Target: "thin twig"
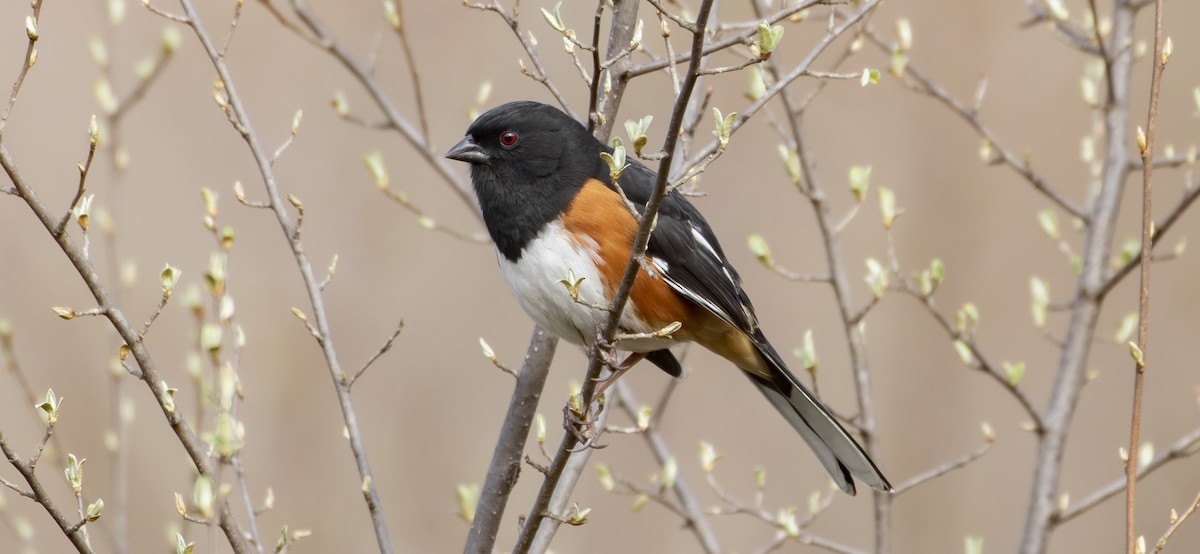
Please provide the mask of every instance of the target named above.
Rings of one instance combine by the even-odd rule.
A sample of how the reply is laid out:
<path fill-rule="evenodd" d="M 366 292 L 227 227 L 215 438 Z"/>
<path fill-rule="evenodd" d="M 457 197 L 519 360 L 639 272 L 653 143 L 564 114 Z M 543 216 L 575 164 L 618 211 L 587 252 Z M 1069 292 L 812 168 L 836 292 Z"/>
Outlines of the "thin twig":
<path fill-rule="evenodd" d="M 1062 512 L 1055 514 L 1052 518 L 1052 525 L 1059 525 L 1075 518 L 1089 511 L 1108 499 L 1119 494 L 1125 490 L 1126 478 L 1123 476 L 1114 480 L 1080 500 Z M 1152 473 L 1163 467 L 1169 462 L 1189 457 L 1197 453 L 1200 448 L 1200 426 L 1175 442 L 1170 449 L 1157 455 L 1154 459 L 1140 468 L 1137 476 L 1138 480 L 1142 480 Z M 1131 454 L 1130 458 L 1136 457 L 1136 452 Z"/>
<path fill-rule="evenodd" d="M 769 101 L 775 98 L 789 85 L 807 72 L 815 61 L 832 43 L 874 11 L 879 1 L 871 0 L 864 4 L 855 12 L 846 17 L 839 25 L 824 35 L 810 50 L 807 56 L 788 73 L 781 76 L 767 88 L 759 99 L 742 109 L 734 119 L 730 132 L 731 136 L 739 130 L 758 112 L 764 108 Z M 691 155 L 687 162 L 679 164 L 679 168 L 684 171 L 700 163 L 720 147 L 718 140 L 712 140 L 703 148 Z M 788 7 L 785 12 L 801 6 L 809 6 L 822 3 L 818 1 L 798 4 Z M 773 16 L 767 20 L 777 21 Z"/>
<path fill-rule="evenodd" d="M 3 484 L 24 496 L 32 499 L 42 506 L 47 513 L 80 553 L 90 554 L 92 550 L 86 536 L 79 527 L 73 525 L 59 509 L 36 475 L 34 465 L 25 461 L 19 456 L 8 442 L 2 429 L 0 429 L 0 451 L 4 454 L 5 458 L 18 472 L 30 487 L 30 491 L 24 491 L 12 483 L 5 480 Z"/>
<path fill-rule="evenodd" d="M 1032 18 L 1021 25 L 1023 27 L 1029 27 L 1041 23 L 1048 23 L 1056 31 L 1058 36 L 1082 52 L 1092 55 L 1099 55 L 1100 49 L 1093 44 L 1092 37 L 1068 21 L 1056 17 L 1052 14 L 1036 0 L 1024 0 L 1026 6 L 1032 14 Z M 1124 0 L 1117 0 L 1118 4 Z"/>
<path fill-rule="evenodd" d="M 1092 28 L 1094 32 L 1094 38 L 1098 51 L 1098 55 L 1101 59 L 1104 65 L 1105 78 L 1107 83 L 1106 94 L 1110 96 L 1114 87 L 1112 79 L 1111 70 L 1112 59 L 1109 54 L 1101 31 L 1100 19 L 1099 12 L 1096 5 L 1096 0 L 1088 0 L 1089 7 L 1092 17 Z"/>
<path fill-rule="evenodd" d="M 988 452 L 991 448 L 993 443 L 989 441 L 973 451 L 953 460 L 949 461 L 915 476 L 904 482 L 894 487 L 894 496 L 898 496 L 907 491 L 914 488 L 919 485 L 957 469 L 961 468 L 980 458 Z"/>
<path fill-rule="evenodd" d="M 905 66 L 903 80 L 911 90 L 926 95 L 939 101 L 971 126 L 979 136 L 988 142 L 996 156 L 990 163 L 1004 163 L 1020 175 L 1039 192 L 1071 215 L 1087 222 L 1090 215 L 1075 202 L 1065 197 L 1043 177 L 1035 171 L 1023 157 L 1019 157 L 1003 145 L 991 128 L 984 123 L 977 112 L 968 108 L 952 96 L 943 88 L 908 62 Z M 883 52 L 891 52 L 891 47 L 875 32 L 868 30 L 865 36 Z"/>
<path fill-rule="evenodd" d="M 411 48 L 408 36 L 406 23 L 403 16 L 402 4 L 401 0 L 396 0 L 394 4 L 396 8 L 398 25 L 394 28 L 399 39 L 412 82 L 420 128 L 422 135 L 429 137 L 429 128 L 427 114 L 420 79 L 420 75 Z"/>
<path fill-rule="evenodd" d="M 602 17 L 605 5 L 605 0 L 598 0 L 593 25 L 592 40 L 590 48 L 593 68 L 590 78 L 584 73 L 583 77 L 589 88 L 589 106 L 587 116 L 587 125 L 589 133 L 594 133 L 600 122 L 598 115 L 599 96 L 601 89 L 601 73 L 603 68 L 600 57 L 599 41 Z M 572 49 L 572 57 L 582 73 L 583 69 Z"/>
<path fill-rule="evenodd" d="M 475 207 L 474 193 L 469 184 L 450 166 L 450 162 L 437 153 L 433 152 L 427 135 L 422 134 L 413 124 L 403 117 L 366 66 L 353 57 L 328 31 L 323 23 L 303 0 L 293 0 L 292 5 L 294 11 L 305 26 L 306 30 L 285 23 L 285 26 L 299 36 L 312 36 L 314 43 L 338 60 L 363 86 L 383 113 L 390 126 L 400 133 L 422 156 L 425 160 L 467 205 Z M 477 208 L 471 211 L 477 218 L 481 217 Z M 281 22 L 287 22 L 279 15 Z"/>
<path fill-rule="evenodd" d="M 188 17 L 182 16 L 168 12 L 154 6 L 149 1 L 145 0 L 143 2 L 143 6 L 152 13 L 169 20 L 186 25 L 192 24 Z"/>
<path fill-rule="evenodd" d="M 729 494 L 717 482 L 714 473 L 705 474 L 707 484 L 720 500 L 730 507 L 722 510 L 718 514 L 742 514 L 751 516 L 768 525 L 787 538 L 787 533 L 779 519 L 762 507 L 761 490 L 754 506 L 748 505 Z M 832 541 L 806 531 L 820 513 L 826 508 L 832 500 L 832 496 L 827 496 L 820 507 L 818 512 L 809 514 L 804 520 L 796 522 L 797 536 L 792 540 L 842 554 L 865 554 L 864 552 Z M 765 549 L 776 548 L 782 544 L 777 539 L 767 545 Z"/>
<path fill-rule="evenodd" d="M 19 92 L 28 73 L 36 61 L 37 54 L 36 47 L 37 35 L 28 36 L 28 42 L 21 69 L 13 84 L 7 105 L 3 113 L 0 117 L 0 140 L 2 140 L 5 128 L 18 97 Z M 42 0 L 31 0 L 31 20 L 36 26 L 39 22 Z"/>
<path fill-rule="evenodd" d="M 1170 538 L 1182 525 L 1186 520 L 1200 508 L 1200 494 L 1199 492 L 1188 509 L 1181 515 L 1173 520 L 1164 534 L 1156 543 L 1154 551 L 1156 553 L 1161 552 Z"/>
<path fill-rule="evenodd" d="M 703 509 L 687 481 L 682 475 L 677 475 L 671 487 L 679 500 L 677 513 L 684 521 L 684 526 L 694 534 L 705 552 L 711 554 L 722 552 L 718 539 Z M 652 420 L 650 425 L 640 433 L 650 448 L 658 464 L 665 464 L 673 455 L 664 438 L 657 428 L 657 420 Z M 619 407 L 632 419 L 637 420 L 638 402 L 631 389 L 624 380 L 619 380 L 615 385 L 615 396 Z"/>
<path fill-rule="evenodd" d="M 1166 234 L 1180 219 L 1200 195 L 1200 181 L 1188 187 L 1180 200 L 1171 210 L 1161 223 L 1154 225 L 1154 232 L 1151 238 L 1152 246 L 1157 245 Z M 1132 273 L 1134 269 L 1139 267 L 1142 255 L 1140 251 L 1136 255 L 1106 278 L 1103 283 L 1091 294 L 1103 298 L 1120 282 Z"/>
<path fill-rule="evenodd" d="M 1141 252 L 1140 263 L 1139 314 L 1137 329 L 1137 350 L 1134 355 L 1135 367 L 1131 421 L 1129 458 L 1126 469 L 1126 554 L 1135 554 L 1136 544 L 1135 515 L 1135 498 L 1138 460 L 1135 454 L 1140 448 L 1141 414 L 1146 363 L 1144 354 L 1147 350 L 1149 310 L 1151 252 L 1153 243 L 1152 184 L 1154 145 L 1162 74 L 1167 61 L 1163 46 L 1163 0 L 1156 0 L 1155 7 L 1153 71 L 1151 76 L 1149 104 L 1145 134 L 1139 138 L 1143 168 Z"/>
<path fill-rule="evenodd" d="M 711 41 L 706 44 L 701 55 L 706 56 L 739 45 L 743 44 L 757 33 L 757 24 L 725 39 Z M 679 57 L 671 59 L 658 59 L 628 68 L 626 72 L 626 78 L 629 79 L 659 70 L 678 63 L 690 62 L 693 54 L 689 52 Z M 836 3 L 825 0 L 806 0 L 800 3 L 789 5 L 761 21 L 770 24 L 774 24 L 812 6 Z"/>
<path fill-rule="evenodd" d="M 491 239 L 484 233 L 467 233 L 442 224 L 430 216 L 421 208 L 409 200 L 406 194 L 402 192 L 393 192 L 389 186 L 380 189 L 385 196 L 398 204 L 416 217 L 419 225 L 426 230 L 443 233 L 455 239 L 476 244 L 491 244 Z"/>
<path fill-rule="evenodd" d="M 956 328 L 954 323 L 937 309 L 931 297 L 923 294 L 906 282 L 900 290 L 910 295 L 924 306 L 929 314 L 947 334 L 952 341 L 962 341 L 970 351 L 972 358 L 972 363 L 968 366 L 985 373 L 1001 386 L 1019 403 L 1031 420 L 1033 425 L 1033 432 L 1038 435 L 1044 433 L 1044 425 L 1041 415 L 1023 390 L 1014 385 L 984 354 L 972 338 L 965 335 Z"/>
<path fill-rule="evenodd" d="M 85 162 L 79 165 L 79 180 L 76 193 L 71 202 L 66 212 L 53 232 L 55 236 L 60 235 L 65 231 L 67 225 L 70 221 L 74 210 L 82 198 L 86 190 L 86 182 L 95 154 L 97 146 L 97 140 L 94 138 L 90 140 L 88 155 Z"/>
<path fill-rule="evenodd" d="M 391 349 L 394 342 L 403 330 L 405 320 L 401 319 L 396 328 L 379 350 L 374 353 L 360 369 L 353 374 L 345 383 L 346 388 L 352 388 L 359 378 L 369 369 L 372 364 Z"/>
<path fill-rule="evenodd" d="M 522 73 L 526 75 L 545 86 L 563 110 L 575 119 L 579 118 L 558 88 L 550 79 L 537 53 L 536 46 L 522 35 L 515 7 L 511 15 L 500 5 L 498 0 L 492 0 L 492 4 L 465 4 L 470 8 L 493 12 L 500 16 L 512 31 L 526 52 L 534 68 L 532 72 L 528 71 L 522 63 Z M 518 2 L 515 6 L 520 6 Z"/>
<path fill-rule="evenodd" d="M 234 469 L 235 474 L 238 481 L 238 485 L 242 492 L 242 496 L 243 506 L 246 511 L 249 524 L 250 536 L 250 540 L 258 552 L 262 554 L 264 545 L 258 529 L 257 516 L 259 513 L 255 508 L 252 501 L 241 459 L 240 450 L 231 457 L 230 462 Z"/>

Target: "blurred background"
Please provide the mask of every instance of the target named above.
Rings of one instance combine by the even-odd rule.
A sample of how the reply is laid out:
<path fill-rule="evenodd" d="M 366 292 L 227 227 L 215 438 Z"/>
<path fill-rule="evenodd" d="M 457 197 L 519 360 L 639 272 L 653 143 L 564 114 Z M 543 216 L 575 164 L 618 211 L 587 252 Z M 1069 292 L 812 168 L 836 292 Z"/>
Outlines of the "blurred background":
<path fill-rule="evenodd" d="M 125 0 L 123 23 L 110 27 L 108 2 L 47 2 L 41 17 L 38 65 L 29 74 L 5 133 L 5 145 L 47 204 L 64 212 L 77 185 L 75 162 L 86 156 L 88 119 L 100 111 L 93 88 L 101 73 L 88 48 L 93 37 L 105 40 L 118 99 L 136 86 L 135 63 L 157 55 L 165 26 L 180 30 L 181 49 L 119 128 L 129 168 L 118 175 L 110 151 L 99 152 L 88 189 L 115 224 L 115 244 L 93 230 L 91 255 L 133 322 L 150 317 L 160 297 L 158 273 L 166 262 L 184 270 L 176 296 L 152 329 L 147 344 L 186 414 L 196 406 L 185 364 L 197 331 L 179 293 L 202 281 L 215 241 L 204 228 L 200 186 L 219 192 L 219 223 L 236 229 L 228 282 L 247 341 L 240 363 L 246 443 L 242 458 L 254 499 L 272 487 L 276 504 L 258 523 L 271 544 L 282 526 L 313 531 L 299 552 L 370 552 L 375 542 L 330 379 L 317 345 L 289 308 L 311 312 L 293 259 L 273 215 L 236 204 L 231 185 L 241 180 L 251 200 L 265 197 L 249 151 L 212 101 L 214 70 L 190 31 Z M 339 91 L 356 117 L 375 122 L 379 113 L 357 82 L 332 58 L 286 31 L 258 2 L 248 2 L 227 55 L 233 78 L 261 140 L 272 150 L 288 136 L 295 110 L 305 110 L 298 138 L 275 166 L 281 189 L 305 202 L 304 242 L 318 274 L 336 253 L 339 269 L 325 296 L 342 365 L 358 368 L 404 318 L 405 327 L 394 347 L 359 382 L 354 397 L 397 552 L 448 552 L 460 549 L 468 527 L 456 514 L 455 485 L 482 482 L 513 382 L 479 353 L 482 336 L 507 366 L 520 366 L 532 325 L 502 284 L 491 247 L 424 230 L 414 216 L 380 194 L 362 158 L 380 151 L 395 188 L 441 224 L 470 234 L 483 230 L 469 208 L 398 134 L 348 124 L 329 107 Z M 881 85 L 834 80 L 808 111 L 806 130 L 837 215 L 853 206 L 846 173 L 852 164 L 872 166 L 872 187 L 891 187 L 904 211 L 892 233 L 905 272 L 942 258 L 947 276 L 935 299 L 947 316 L 968 300 L 982 313 L 977 342 L 992 360 L 1028 363 L 1022 388 L 1044 408 L 1059 351 L 1030 320 L 1029 277 L 1045 278 L 1056 302 L 1071 297 L 1075 274 L 1035 219 L 1050 204 L 1010 169 L 980 163 L 978 136 L 954 114 L 886 75 L 890 57 L 868 46 L 842 69 L 884 68 Z M 982 459 L 905 494 L 893 503 L 895 552 L 960 552 L 966 535 L 984 537 L 987 552 L 1014 551 L 1023 526 L 1035 444 L 1019 405 L 989 378 L 962 365 L 942 330 L 912 298 L 890 293 L 866 319 L 883 469 L 897 483 L 980 447 L 982 421 L 995 428 L 997 443 Z M 1093 120 L 1079 93 L 1085 57 L 1041 25 L 1021 28 L 1030 15 L 1023 1 L 998 2 L 887 2 L 874 14 L 874 28 L 891 38 L 896 18 L 909 18 L 915 36 L 909 61 L 968 104 L 981 77 L 990 83 L 981 116 L 1012 152 L 1028 152 L 1035 168 L 1070 198 L 1081 199 L 1088 181 L 1079 146 Z M 792 186 L 777 155 L 775 131 L 759 116 L 702 177 L 696 198 L 742 275 L 772 342 L 788 353 L 813 329 L 823 398 L 843 412 L 856 412 L 845 341 L 828 286 L 788 282 L 760 265 L 745 245 L 750 234 L 766 237 L 779 264 L 802 273 L 824 273 L 825 257 L 809 204 Z M 38 395 L 51 388 L 66 400 L 55 434 L 66 450 L 86 459 L 85 492 L 90 499 L 112 496 L 111 465 L 104 438 L 111 428 L 110 364 L 119 342 L 102 318 L 58 319 L 50 306 L 94 307 L 80 278 L 20 198 L 0 196 L 0 316 L 11 325 L 16 356 Z M 687 356 L 688 375 L 665 412 L 662 430 L 705 507 L 720 505 L 700 472 L 696 445 L 710 440 L 723 455 L 716 476 L 729 493 L 751 502 L 756 466 L 768 472 L 767 508 L 806 507 L 811 491 L 827 491 L 827 478 L 806 447 L 733 368 L 705 351 Z M 403 7 L 424 89 L 433 149 L 441 153 L 462 136 L 482 82 L 494 87 L 483 108 L 518 98 L 554 102 L 543 87 L 517 72 L 525 53 L 499 17 L 451 2 L 408 2 Z M 1190 253 L 1154 266 L 1149 358 L 1142 437 L 1161 451 L 1199 425 L 1194 339 L 1200 326 L 1200 296 L 1193 294 L 1200 262 Z M 1065 459 L 1061 489 L 1077 500 L 1123 475 L 1117 449 L 1128 444 L 1132 367 L 1126 347 L 1111 341 L 1122 317 L 1136 309 L 1136 277 L 1123 281 L 1105 304 L 1089 367 L 1096 377 L 1083 390 Z M 177 517 L 172 493 L 191 491 L 191 466 L 143 384 L 127 377 L 122 382 L 132 405 L 130 535 L 134 552 L 162 551 Z M 604 492 L 589 469 L 573 498 L 593 510 L 587 526 L 563 528 L 553 546 L 559 552 L 693 552 L 698 544 L 675 515 L 653 504 L 632 512 L 633 497 Z M 417 120 L 408 70 L 379 2 L 320 1 L 312 6 L 351 52 L 364 59 L 378 41 L 377 78 L 409 118 Z M 1183 151 L 1200 136 L 1191 90 L 1200 83 L 1199 50 L 1182 31 L 1200 16 L 1198 3 L 1171 2 L 1166 23 L 1176 47 L 1162 91 L 1158 143 Z M 1200 457 L 1171 463 L 1138 486 L 1138 531 L 1154 541 L 1200 489 Z M 1123 540 L 1123 501 L 1118 497 L 1058 529 L 1050 545 L 1055 552 L 1114 551 Z M 868 300 L 864 260 L 887 256 L 875 194 L 841 237 L 857 303 Z M 836 497 L 810 531 L 861 550 L 872 547 L 870 495 Z M 526 1 L 519 21 L 541 39 L 541 59 L 576 111 L 586 111 L 586 89 L 537 9 L 551 5 Z M 617 122 L 652 114 L 650 146 L 660 145 L 672 100 L 668 79 L 661 73 L 633 81 Z M 0 372 L 0 429 L 25 455 L 35 447 L 43 429 L 9 371 Z M 658 469 L 640 437 L 610 434 L 592 460 L 647 488 Z M 561 345 L 541 405 L 554 446 L 569 382 L 583 378 L 584 355 Z M 38 552 L 65 552 L 71 547 L 37 505 L 0 488 L 7 519 L 28 521 Z M 0 10 L 0 74 L 16 77 L 25 48 L 26 2 L 5 2 Z M 725 549 L 747 553 L 770 541 L 775 530 L 745 515 L 712 518 Z M 824 32 L 824 8 L 807 22 L 790 25 L 776 58 L 786 69 L 800 60 Z M 526 467 L 511 501 L 498 545 L 507 549 L 541 479 Z M 714 104 L 728 114 L 747 105 L 745 72 L 709 78 Z M 1156 172 L 1155 213 L 1161 218 L 1181 194 L 1187 177 L 1179 170 Z M 647 365 L 628 375 L 642 403 L 655 402 L 668 377 Z M 1119 224 L 1118 246 L 1137 232 L 1141 201 L 1131 180 Z M 199 2 L 209 33 L 222 37 L 235 3 Z M 1150 63 L 1137 64 L 1131 127 L 1144 121 Z M 561 13 L 583 37 L 590 32 L 593 3 L 571 3 Z M 62 507 L 73 503 L 59 469 L 46 459 L 39 469 Z M 1188 522 L 1168 546 L 1177 553 L 1200 550 L 1200 522 Z M 1188 214 L 1167 238 L 1166 249 L 1200 229 L 1197 214 Z M 722 2 L 720 18 L 728 23 L 755 19 L 744 3 Z M 646 44 L 663 52 L 652 7 L 642 5 Z M 21 544 L 13 530 L 0 525 L 0 552 L 15 552 Z M 103 521 L 89 528 L 99 551 L 111 551 Z M 1052 312 L 1046 331 L 1061 338 L 1066 315 Z M 192 527 L 187 536 L 207 552 L 206 532 Z M 1079 233 L 1062 217 L 1064 236 L 1078 249 Z M 1066 0 L 1073 19 L 1082 19 L 1086 2 Z M 1139 19 L 1139 39 L 1149 37 L 1151 9 Z M 827 70 L 843 39 L 814 68 Z M 20 478 L 7 464 L 0 477 Z M 783 552 L 813 549 L 788 543 Z M 797 81 L 798 94 L 816 82 Z"/>

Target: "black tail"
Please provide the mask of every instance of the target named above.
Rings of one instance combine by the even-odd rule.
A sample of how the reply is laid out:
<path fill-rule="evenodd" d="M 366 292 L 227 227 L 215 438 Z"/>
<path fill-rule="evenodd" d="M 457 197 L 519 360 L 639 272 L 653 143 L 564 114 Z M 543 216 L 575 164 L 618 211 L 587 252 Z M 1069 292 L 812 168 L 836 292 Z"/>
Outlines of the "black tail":
<path fill-rule="evenodd" d="M 842 490 L 851 495 L 855 495 L 855 485 L 851 475 L 874 489 L 892 492 L 892 486 L 864 450 L 830 413 L 785 365 L 778 354 L 762 336 L 753 341 L 771 373 L 770 379 L 748 372 L 744 372 L 771 403 L 800 435 L 815 453 L 832 478 Z"/>

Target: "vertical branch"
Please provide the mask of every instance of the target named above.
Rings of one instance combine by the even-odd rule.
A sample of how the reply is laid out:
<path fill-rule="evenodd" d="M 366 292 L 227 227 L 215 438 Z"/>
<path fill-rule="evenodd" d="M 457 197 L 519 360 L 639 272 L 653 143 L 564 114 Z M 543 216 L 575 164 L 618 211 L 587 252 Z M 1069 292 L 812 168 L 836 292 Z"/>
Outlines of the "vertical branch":
<path fill-rule="evenodd" d="M 644 255 L 659 207 L 667 191 L 668 179 L 686 108 L 699 74 L 700 62 L 706 37 L 705 30 L 713 0 L 703 0 L 698 11 L 691 49 L 692 57 L 680 94 L 675 100 L 663 148 L 664 156 L 660 163 L 655 188 L 642 213 L 629 260 L 612 303 L 610 315 L 603 333 L 606 340 L 611 341 L 616 332 L 640 265 L 637 261 Z M 521 553 L 529 551 L 547 514 L 546 510 L 559 487 L 560 480 L 577 444 L 576 434 L 568 432 L 564 436 L 559 448 L 547 472 L 546 477 L 523 527 L 513 552 Z M 594 392 L 603 366 L 603 359 L 597 343 L 593 350 L 581 393 L 585 412 L 590 410 Z M 563 481 L 565 491 L 573 490 L 574 482 Z M 588 456 L 590 448 L 586 448 L 579 455 Z M 553 533 L 553 526 L 548 532 Z"/>
<path fill-rule="evenodd" d="M 1134 554 L 1136 545 L 1135 520 L 1135 496 L 1140 438 L 1141 411 L 1145 370 L 1144 355 L 1147 345 L 1151 250 L 1152 246 L 1153 220 L 1151 208 L 1152 194 L 1153 150 L 1162 74 L 1167 60 L 1163 45 L 1163 0 L 1156 0 L 1155 7 L 1153 70 L 1151 80 L 1147 124 L 1144 136 L 1140 135 L 1140 126 L 1138 140 L 1143 167 L 1141 252 L 1140 263 L 1139 312 L 1137 334 L 1137 350 L 1134 355 L 1136 363 L 1134 381 L 1129 453 L 1126 469 L 1126 549 L 1128 554 Z"/>
<path fill-rule="evenodd" d="M 1034 462 L 1034 471 L 1026 520 L 1019 551 L 1024 554 L 1037 554 L 1045 551 L 1053 528 L 1063 457 L 1074 413 L 1084 381 L 1086 365 L 1105 293 L 1106 269 L 1128 162 L 1129 85 L 1133 61 L 1132 47 L 1115 46 L 1110 67 L 1112 88 L 1103 109 L 1106 160 L 1102 172 L 1100 190 L 1095 199 L 1086 229 L 1082 254 L 1082 269 L 1072 304 L 1068 327 L 1044 419 L 1045 431 L 1038 439 Z M 1125 0 L 1114 0 L 1113 23 L 1110 45 L 1127 45 L 1133 42 L 1134 11 Z"/>
<path fill-rule="evenodd" d="M 612 88 L 601 101 L 597 99 L 598 104 L 596 108 L 605 124 L 597 126 L 593 133 L 600 142 L 607 142 L 615 125 L 617 111 L 629 82 L 626 70 L 631 64 L 631 56 L 625 56 L 608 66 L 609 74 L 615 76 L 612 80 Z M 609 60 L 616 58 L 630 41 L 636 24 L 640 0 L 615 0 L 614 7 L 610 22 L 610 29 L 605 56 Z"/>
<path fill-rule="evenodd" d="M 557 341 L 541 327 L 535 326 L 523 366 L 519 372 L 504 423 L 501 429 L 480 495 L 464 549 L 464 554 L 488 554 L 492 552 L 508 499 L 520 473 L 522 457 L 532 420 L 547 378 L 550 363 L 555 353 Z"/>

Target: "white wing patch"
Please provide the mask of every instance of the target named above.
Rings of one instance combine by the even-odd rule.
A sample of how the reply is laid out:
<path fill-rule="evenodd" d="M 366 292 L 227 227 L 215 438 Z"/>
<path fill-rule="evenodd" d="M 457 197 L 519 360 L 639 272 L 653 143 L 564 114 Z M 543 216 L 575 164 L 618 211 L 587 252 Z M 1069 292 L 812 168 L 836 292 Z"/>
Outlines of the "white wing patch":
<path fill-rule="evenodd" d="M 689 225 L 693 238 L 709 252 L 714 259 L 718 261 L 722 265 L 724 265 L 724 261 L 712 245 L 704 237 L 697 227 L 693 225 Z"/>

